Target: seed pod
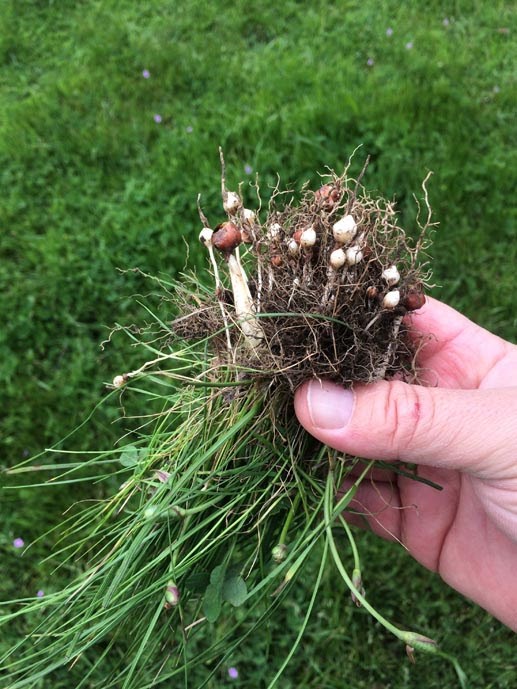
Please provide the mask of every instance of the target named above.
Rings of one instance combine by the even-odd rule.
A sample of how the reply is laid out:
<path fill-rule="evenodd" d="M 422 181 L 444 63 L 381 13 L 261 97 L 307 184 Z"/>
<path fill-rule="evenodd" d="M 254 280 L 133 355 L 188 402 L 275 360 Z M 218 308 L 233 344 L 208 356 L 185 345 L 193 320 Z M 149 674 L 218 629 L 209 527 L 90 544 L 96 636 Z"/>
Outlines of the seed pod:
<path fill-rule="evenodd" d="M 382 301 L 382 306 L 387 309 L 392 309 L 399 305 L 400 299 L 400 290 L 392 290 L 387 292 Z"/>
<path fill-rule="evenodd" d="M 299 242 L 295 241 L 297 240 L 293 238 L 289 240 L 287 248 L 288 248 L 288 251 L 291 256 L 297 256 L 300 250 L 299 243 Z"/>
<path fill-rule="evenodd" d="M 227 221 L 222 223 L 216 227 L 212 237 L 212 243 L 215 248 L 224 253 L 229 253 L 235 249 L 241 243 L 242 239 L 241 233 L 238 227 L 232 222 Z"/>
<path fill-rule="evenodd" d="M 336 242 L 343 244 L 353 239 L 357 232 L 357 224 L 352 216 L 353 215 L 346 215 L 333 225 L 333 235 Z"/>
<path fill-rule="evenodd" d="M 226 196 L 223 202 L 223 207 L 225 211 L 231 215 L 234 215 L 242 206 L 242 202 L 239 196 L 236 192 L 230 191 L 226 193 Z"/>
<path fill-rule="evenodd" d="M 179 590 L 174 581 L 168 581 L 164 596 L 165 598 L 165 602 L 164 607 L 168 609 L 171 607 L 174 607 L 178 605 L 180 598 Z"/>
<path fill-rule="evenodd" d="M 400 274 L 396 266 L 394 265 L 385 269 L 382 273 L 382 278 L 387 282 L 388 286 L 392 286 L 397 284 L 400 279 Z"/>
<path fill-rule="evenodd" d="M 316 232 L 312 226 L 302 231 L 300 237 L 300 243 L 302 247 L 307 248 L 311 248 L 315 245 L 317 237 Z"/>
<path fill-rule="evenodd" d="M 402 304 L 408 311 L 412 311 L 420 309 L 425 303 L 425 296 L 423 292 L 415 291 L 410 291 L 404 298 Z"/>
<path fill-rule="evenodd" d="M 207 227 L 204 227 L 201 231 L 199 235 L 199 239 L 201 243 L 203 243 L 207 248 L 210 244 L 211 245 L 213 233 L 213 230 Z"/>
<path fill-rule="evenodd" d="M 174 518 L 182 519 L 186 516 L 187 512 L 187 510 L 183 508 L 176 506 L 171 506 L 168 510 L 167 514 L 173 517 Z"/>
<path fill-rule="evenodd" d="M 145 519 L 150 521 L 155 519 L 159 513 L 159 509 L 155 506 L 150 506 L 145 509 L 143 514 Z"/>
<path fill-rule="evenodd" d="M 287 546 L 284 544 L 278 544 L 272 548 L 272 557 L 275 563 L 280 563 L 285 560 L 287 553 Z"/>
<path fill-rule="evenodd" d="M 337 249 L 332 251 L 330 255 L 330 266 L 335 270 L 337 270 L 343 266 L 346 262 L 346 255 L 343 249 Z"/>
<path fill-rule="evenodd" d="M 360 247 L 355 245 L 350 247 L 346 250 L 346 260 L 349 265 L 356 265 L 362 261 L 364 256 L 362 251 Z"/>

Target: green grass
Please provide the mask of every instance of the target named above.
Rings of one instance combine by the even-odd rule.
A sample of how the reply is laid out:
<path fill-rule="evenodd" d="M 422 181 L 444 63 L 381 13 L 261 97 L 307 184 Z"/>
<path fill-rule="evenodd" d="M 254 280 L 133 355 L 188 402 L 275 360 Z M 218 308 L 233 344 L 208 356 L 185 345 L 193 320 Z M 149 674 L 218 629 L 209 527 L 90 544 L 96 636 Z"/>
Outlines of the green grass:
<path fill-rule="evenodd" d="M 355 147 L 362 144 L 355 163 L 371 155 L 365 186 L 397 199 L 405 224 L 412 230 L 415 195 L 429 168 L 434 171 L 429 194 L 439 227 L 432 252 L 437 294 L 504 337 L 515 339 L 516 189 L 517 152 L 514 7 L 506 2 L 337 2 L 333 3 L 205 2 L 26 1 L 4 0 L 0 14 L 0 284 L 0 378 L 3 387 L 2 464 L 11 465 L 59 440 L 83 420 L 105 393 L 103 383 L 119 372 L 142 364 L 138 353 L 120 337 L 102 351 L 99 347 L 114 322 L 142 323 L 147 316 L 132 295 L 155 290 L 139 273 L 119 271 L 137 267 L 148 273 L 175 276 L 185 263 L 187 240 L 192 263 L 202 266 L 195 199 L 202 192 L 205 212 L 214 223 L 220 219 L 218 144 L 224 147 L 230 183 L 249 178 L 244 165 L 259 173 L 264 198 L 278 171 L 283 183 L 298 186 L 327 165 L 339 171 Z M 367 587 L 385 614 L 428 631 L 459 657 L 475 687 L 514 687 L 513 636 L 406 558 L 402 550 L 364 536 Z M 415 667 L 402 658 L 400 647 L 337 593 L 335 573 L 331 568 L 324 575 L 322 600 L 281 686 L 362 687 L 451 686 L 453 671 L 438 660 L 419 657 Z M 15 535 L 31 542 L 56 521 L 70 498 L 65 486 L 33 491 L 2 494 L 3 518 L 0 545 L 4 563 L 1 597 L 59 588 L 75 569 L 50 576 L 50 566 L 36 567 L 51 546 L 51 539 L 38 543 L 22 557 L 10 546 Z M 264 668 L 278 667 L 304 615 L 311 588 L 302 583 L 270 629 L 270 640 L 250 636 L 249 645 L 231 662 L 242 671 L 236 686 L 261 687 Z M 110 447 L 124 431 L 116 402 L 108 403 L 74 436 L 73 447 L 84 451 Z M 77 497 L 99 495 L 100 487 L 84 487 Z M 66 673 L 58 675 L 51 687 L 70 686 Z M 160 316 L 171 318 L 164 303 Z"/>

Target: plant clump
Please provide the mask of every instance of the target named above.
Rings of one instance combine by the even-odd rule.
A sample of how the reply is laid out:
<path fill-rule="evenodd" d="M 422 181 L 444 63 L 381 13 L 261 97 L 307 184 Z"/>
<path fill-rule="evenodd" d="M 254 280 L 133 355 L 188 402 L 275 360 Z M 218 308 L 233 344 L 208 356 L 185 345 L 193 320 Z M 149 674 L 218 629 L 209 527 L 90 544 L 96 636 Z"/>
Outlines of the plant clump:
<path fill-rule="evenodd" d="M 85 470 L 92 484 L 104 484 L 105 495 L 99 501 L 84 501 L 56 527 L 60 541 L 56 567 L 79 559 L 85 569 L 64 588 L 39 598 L 11 601 L 0 615 L 0 627 L 22 616 L 29 625 L 20 642 L 0 656 L 11 689 L 32 686 L 65 667 L 76 668 L 83 687 L 94 671 L 103 678 L 97 686 L 142 689 L 186 681 L 191 686 L 206 686 L 240 647 L 275 615 L 301 579 L 309 577 L 313 589 L 300 630 L 287 657 L 280 661 L 268 686 L 276 686 L 316 608 L 324 571 L 332 563 L 355 604 L 360 605 L 407 647 L 449 658 L 426 636 L 394 626 L 375 609 L 364 592 L 361 557 L 344 514 L 360 485 L 378 463 L 346 456 L 317 442 L 301 428 L 292 412 L 291 391 L 309 377 L 327 378 L 347 385 L 398 375 L 412 380 L 418 374 L 414 363 L 419 343 L 412 340 L 403 316 L 422 306 L 428 277 L 423 259 L 431 215 L 424 181 L 423 187 L 427 216 L 413 244 L 397 223 L 393 204 L 367 195 L 359 179 L 330 172 L 316 192 L 304 187 L 299 202 L 275 187 L 263 222 L 259 212 L 245 207 L 243 191 L 228 191 L 221 155 L 224 221 L 212 227 L 198 204 L 202 227 L 199 237 L 208 252 L 216 288 L 205 288 L 195 276 L 175 284 L 174 308 L 180 313 L 171 325 L 147 308 L 152 320 L 147 328 L 119 327 L 134 343 L 143 346 L 148 360 L 136 370 L 119 373 L 111 382 L 111 398 L 145 398 L 156 412 L 147 412 L 113 449 L 73 459 L 68 450 L 62 467 L 56 462 L 32 467 L 58 473 L 50 483 L 83 481 Z M 394 462 L 389 469 L 427 484 L 430 491 L 439 487 Z M 113 669 L 105 658 L 112 654 L 124 659 Z M 28 471 L 24 463 L 10 473 Z"/>
<path fill-rule="evenodd" d="M 229 218 L 211 230 L 203 211 L 199 211 L 203 226 L 200 238 L 209 251 L 216 280 L 217 300 L 197 302 L 196 307 L 183 304 L 184 313 L 175 326 L 176 332 L 185 336 L 211 337 L 212 346 L 220 358 L 252 371 L 257 376 L 274 382 L 275 387 L 293 389 L 309 377 L 325 378 L 347 385 L 357 382 L 369 382 L 398 374 L 415 379 L 415 346 L 403 321 L 404 315 L 421 307 L 425 301 L 424 286 L 428 277 L 421 256 L 429 221 L 420 226 L 419 238 L 412 244 L 397 222 L 394 204 L 368 195 L 357 180 L 330 172 L 325 183 L 315 191 L 305 188 L 298 204 L 291 199 L 282 206 L 278 202 L 286 196 L 275 188 L 265 221 L 261 223 L 256 212 L 245 208 L 240 194 L 226 190 L 223 160 L 223 206 Z M 231 290 L 223 286 L 214 253 L 221 254 L 228 270 Z"/>

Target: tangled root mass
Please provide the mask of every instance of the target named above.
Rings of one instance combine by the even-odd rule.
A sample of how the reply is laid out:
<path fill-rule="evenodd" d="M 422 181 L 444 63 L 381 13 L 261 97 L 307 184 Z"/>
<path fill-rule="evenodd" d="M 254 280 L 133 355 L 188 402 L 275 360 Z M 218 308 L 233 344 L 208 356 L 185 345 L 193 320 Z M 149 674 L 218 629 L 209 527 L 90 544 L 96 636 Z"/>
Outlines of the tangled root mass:
<path fill-rule="evenodd" d="M 427 219 L 423 225 L 417 220 L 420 236 L 412 243 L 397 222 L 393 203 L 370 197 L 358 181 L 331 173 L 323 186 L 316 191 L 305 188 L 297 204 L 291 199 L 282 206 L 287 194 L 274 190 L 264 223 L 259 222 L 257 214 L 243 207 L 240 195 L 226 190 L 223 165 L 223 202 L 229 219 L 215 228 L 209 243 L 222 257 L 218 265 L 242 272 L 252 304 L 247 313 L 242 314 L 241 298 L 216 276 L 214 301 L 184 305 L 184 315 L 174 327 L 181 336 L 208 337 L 219 359 L 247 369 L 254 375 L 282 388 L 294 389 L 302 381 L 313 377 L 329 379 L 347 385 L 401 375 L 408 380 L 415 377 L 415 351 L 418 345 L 409 335 L 405 315 L 423 305 L 428 275 L 421 257 L 430 223 L 430 211 L 424 182 Z M 257 324 L 250 347 L 248 326 L 250 320 Z M 206 230 L 209 222 L 200 210 L 200 215 Z"/>

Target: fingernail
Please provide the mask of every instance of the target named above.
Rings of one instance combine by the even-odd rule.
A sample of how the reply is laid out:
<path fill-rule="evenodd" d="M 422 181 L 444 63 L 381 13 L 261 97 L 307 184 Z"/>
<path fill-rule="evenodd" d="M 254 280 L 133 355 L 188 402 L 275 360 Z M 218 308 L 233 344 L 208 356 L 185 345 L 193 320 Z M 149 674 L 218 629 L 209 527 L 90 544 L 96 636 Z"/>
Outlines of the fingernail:
<path fill-rule="evenodd" d="M 316 428 L 328 430 L 335 430 L 343 428 L 347 425 L 352 415 L 354 403 L 354 395 L 353 391 L 328 382 L 313 380 L 307 385 L 307 403 L 309 414 L 311 421 Z"/>

